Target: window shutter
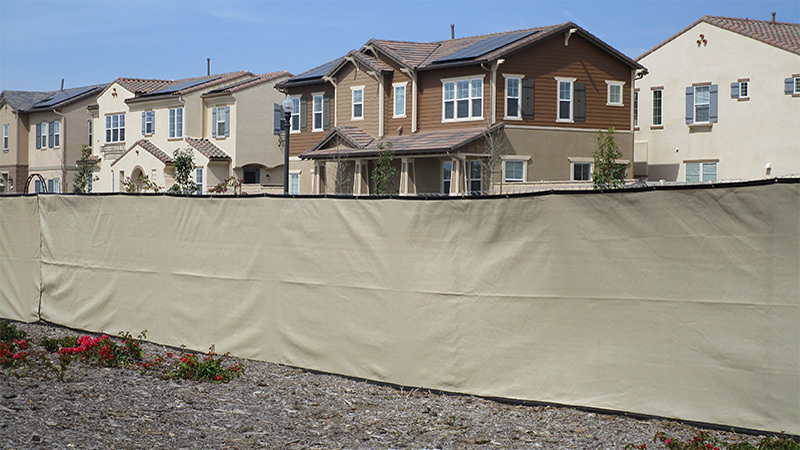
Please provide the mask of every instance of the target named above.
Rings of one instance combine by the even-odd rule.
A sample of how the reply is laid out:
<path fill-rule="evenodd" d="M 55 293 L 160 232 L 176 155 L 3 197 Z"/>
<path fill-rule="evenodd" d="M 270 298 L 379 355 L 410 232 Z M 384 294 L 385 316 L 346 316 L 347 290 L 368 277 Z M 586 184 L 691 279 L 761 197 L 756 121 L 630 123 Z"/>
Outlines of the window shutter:
<path fill-rule="evenodd" d="M 212 108 L 212 137 L 217 137 L 217 108 Z"/>
<path fill-rule="evenodd" d="M 573 120 L 576 121 L 582 122 L 586 121 L 586 109 L 585 105 L 586 99 L 586 87 L 585 83 L 575 82 L 574 85 L 574 103 Z"/>
<path fill-rule="evenodd" d="M 39 149 L 41 148 L 41 123 L 37 123 L 36 126 L 36 148 Z"/>
<path fill-rule="evenodd" d="M 785 94 L 790 95 L 792 95 L 794 90 L 794 78 L 786 78 L 785 81 Z"/>
<path fill-rule="evenodd" d="M 534 117 L 534 80 L 530 79 L 522 79 L 522 118 L 533 119 Z"/>
<path fill-rule="evenodd" d="M 323 129 L 326 130 L 330 128 L 330 103 L 331 99 L 329 95 L 324 95 L 323 100 Z"/>
<path fill-rule="evenodd" d="M 169 135 L 170 139 L 175 137 L 176 117 L 176 109 L 170 109 L 169 112 Z"/>
<path fill-rule="evenodd" d="M 227 138 L 230 134 L 230 107 L 226 105 L 225 110 L 225 135 Z"/>
<path fill-rule="evenodd" d="M 146 133 L 146 112 L 144 111 L 142 111 L 141 117 L 142 121 L 141 128 L 141 134 L 144 136 Z"/>
<path fill-rule="evenodd" d="M 740 95 L 739 92 L 739 82 L 735 82 L 731 83 L 731 98 L 734 99 L 738 99 Z"/>
<path fill-rule="evenodd" d="M 685 118 L 686 124 L 691 124 L 694 120 L 694 102 L 693 98 L 694 92 L 694 87 L 690 86 L 686 88 Z"/>
<path fill-rule="evenodd" d="M 300 123 L 301 131 L 307 131 L 307 100 L 305 97 L 301 97 L 300 102 Z"/>
<path fill-rule="evenodd" d="M 274 115 L 273 118 L 273 135 L 279 135 L 284 127 L 283 122 L 283 113 L 281 105 L 274 103 L 273 108 Z"/>
<path fill-rule="evenodd" d="M 709 121 L 713 123 L 718 122 L 718 92 L 719 88 L 718 85 L 711 85 L 709 90 L 710 94 L 709 117 Z"/>
<path fill-rule="evenodd" d="M 49 122 L 48 131 L 48 147 L 50 148 L 54 147 L 54 122 Z"/>
<path fill-rule="evenodd" d="M 151 127 L 151 131 L 154 135 L 155 131 L 155 111 L 150 111 L 151 119 L 152 122 Z"/>

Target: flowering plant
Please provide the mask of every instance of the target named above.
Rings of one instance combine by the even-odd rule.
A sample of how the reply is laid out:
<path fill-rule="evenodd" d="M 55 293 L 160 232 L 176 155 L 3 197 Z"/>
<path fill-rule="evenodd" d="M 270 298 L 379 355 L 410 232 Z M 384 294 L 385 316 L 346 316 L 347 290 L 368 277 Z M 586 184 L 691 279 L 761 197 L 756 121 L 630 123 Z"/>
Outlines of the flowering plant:
<path fill-rule="evenodd" d="M 216 353 L 213 344 L 205 356 L 195 353 L 191 353 L 183 349 L 177 359 L 174 369 L 161 369 L 162 365 L 168 361 L 172 361 L 174 355 L 168 352 L 164 357 L 160 355 L 149 361 L 142 362 L 138 364 L 142 372 L 155 372 L 166 378 L 179 378 L 197 380 L 203 380 L 215 382 L 228 382 L 242 374 L 243 368 L 238 364 L 227 364 L 226 360 L 230 357 L 228 353 L 221 355 Z"/>
<path fill-rule="evenodd" d="M 232 176 L 225 179 L 219 183 L 215 186 L 209 189 L 209 193 L 227 193 L 229 186 L 232 190 L 234 195 L 241 195 L 242 179 Z"/>

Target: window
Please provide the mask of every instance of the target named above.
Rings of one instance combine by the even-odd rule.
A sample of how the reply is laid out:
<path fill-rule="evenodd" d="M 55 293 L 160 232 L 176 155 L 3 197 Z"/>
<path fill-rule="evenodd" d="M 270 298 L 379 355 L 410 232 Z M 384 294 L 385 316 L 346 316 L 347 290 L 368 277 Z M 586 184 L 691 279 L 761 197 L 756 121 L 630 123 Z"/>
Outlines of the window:
<path fill-rule="evenodd" d="M 709 121 L 710 103 L 710 95 L 709 86 L 696 86 L 694 89 L 694 123 L 705 123 Z"/>
<path fill-rule="evenodd" d="M 709 125 L 718 121 L 718 105 L 718 85 L 706 84 L 700 85 L 690 86 L 686 88 L 686 123 L 690 125 L 697 124 Z"/>
<path fill-rule="evenodd" d="M 88 135 L 88 146 L 92 148 L 93 136 L 93 124 L 92 120 L 88 120 L 90 121 L 87 121 Z"/>
<path fill-rule="evenodd" d="M 685 182 L 712 182 L 717 181 L 717 162 L 693 162 L 691 163 L 686 163 L 685 166 L 686 171 L 685 176 Z"/>
<path fill-rule="evenodd" d="M 230 106 L 220 106 L 212 108 L 212 137 L 216 137 L 220 138 L 229 136 L 230 128 Z"/>
<path fill-rule="evenodd" d="M 605 81 L 608 87 L 607 98 L 607 105 L 612 106 L 623 106 L 623 90 L 624 82 L 614 81 Z"/>
<path fill-rule="evenodd" d="M 300 124 L 301 110 L 300 112 L 301 104 L 300 97 L 292 97 L 291 99 L 293 103 L 293 111 L 291 117 L 291 132 L 295 132 L 299 133 L 301 131 Z"/>
<path fill-rule="evenodd" d="M 591 180 L 591 169 L 592 164 L 587 162 L 576 162 L 572 163 L 573 167 L 572 174 L 572 180 L 577 181 L 587 181 Z"/>
<path fill-rule="evenodd" d="M 184 109 L 182 108 L 169 108 L 169 138 L 179 138 L 183 137 L 183 125 L 184 121 L 183 119 Z"/>
<path fill-rule="evenodd" d="M 637 89 L 634 93 L 634 127 L 638 129 L 639 123 L 639 92 Z"/>
<path fill-rule="evenodd" d="M 449 194 L 451 190 L 452 172 L 452 161 L 444 161 L 442 164 L 442 193 Z"/>
<path fill-rule="evenodd" d="M 739 83 L 738 81 L 739 89 L 739 98 L 748 98 L 749 96 L 749 81 L 740 81 Z"/>
<path fill-rule="evenodd" d="M 406 117 L 406 87 L 407 83 L 399 83 L 393 84 L 394 90 L 394 107 L 393 118 L 402 118 Z"/>
<path fill-rule="evenodd" d="M 3 128 L 3 147 L 2 147 L 4 152 L 8 152 L 9 148 L 9 125 L 4 123 Z"/>
<path fill-rule="evenodd" d="M 47 180 L 47 188 L 49 193 L 58 193 L 60 192 L 59 185 L 59 181 L 58 177 L 53 179 Z"/>
<path fill-rule="evenodd" d="M 795 74 L 791 77 L 785 79 L 785 94 L 790 95 L 796 95 L 800 94 L 800 75 Z"/>
<path fill-rule="evenodd" d="M 299 194 L 299 173 L 290 173 L 290 179 L 289 192 L 291 195 L 295 195 Z"/>
<path fill-rule="evenodd" d="M 483 82 L 482 78 L 466 78 L 468 79 L 443 80 L 443 121 L 455 121 L 477 119 L 482 118 L 482 106 Z"/>
<path fill-rule="evenodd" d="M 566 122 L 571 122 L 573 119 L 573 107 L 572 103 L 573 97 L 573 83 L 575 79 L 556 78 L 558 85 L 558 104 L 557 121 Z"/>
<path fill-rule="evenodd" d="M 40 179 L 35 179 L 34 182 L 34 191 L 35 193 L 39 193 L 43 192 L 43 186 Z"/>
<path fill-rule="evenodd" d="M 652 117 L 652 126 L 662 126 L 662 99 L 663 89 L 657 89 L 652 91 L 653 102 L 652 103 L 653 112 Z"/>
<path fill-rule="evenodd" d="M 504 176 L 504 182 L 509 183 L 520 182 L 524 182 L 524 177 L 525 161 L 515 160 L 507 160 L 504 164 L 505 173 Z"/>
<path fill-rule="evenodd" d="M 363 96 L 364 86 L 358 87 L 351 87 L 352 91 L 352 107 L 351 120 L 359 120 L 363 119 Z M 322 123 L 322 95 L 319 96 L 319 101 L 317 100 L 318 96 L 314 96 L 314 131 L 322 128 L 321 121 Z M 319 126 L 317 120 L 317 113 L 319 113 Z M 318 105 L 319 107 L 319 111 L 317 111 Z"/>
<path fill-rule="evenodd" d="M 312 131 L 323 131 L 323 94 L 313 94 L 313 122 Z M 355 90 L 354 93 L 355 96 Z"/>
<path fill-rule="evenodd" d="M 106 137 L 105 142 L 109 143 L 116 142 L 125 142 L 125 114 L 113 114 L 111 115 L 106 115 Z"/>
<path fill-rule="evenodd" d="M 794 87 L 793 93 L 796 94 L 800 94 L 800 77 L 794 77 L 793 81 Z"/>
<path fill-rule="evenodd" d="M 40 148 L 47 148 L 48 124 L 47 122 L 42 122 L 37 125 L 37 130 L 36 145 L 37 149 Z"/>
<path fill-rule="evenodd" d="M 520 93 L 521 77 L 509 77 L 506 78 L 506 88 L 505 92 L 506 100 L 506 104 L 505 117 L 510 118 L 521 118 L 521 110 Z"/>
<path fill-rule="evenodd" d="M 60 147 L 60 120 L 58 121 L 51 122 L 53 129 L 52 134 L 53 132 L 53 147 Z"/>
<path fill-rule="evenodd" d="M 260 183 L 260 168 L 243 168 L 243 184 L 256 184 Z"/>
<path fill-rule="evenodd" d="M 197 191 L 196 189 L 196 194 L 199 195 L 203 193 L 203 168 L 196 168 L 195 175 L 195 180 Z"/>
<path fill-rule="evenodd" d="M 474 195 L 480 194 L 482 191 L 482 165 L 481 161 L 469 161 L 469 167 L 468 178 L 469 192 Z"/>
<path fill-rule="evenodd" d="M 142 134 L 146 136 L 154 134 L 154 111 L 142 111 Z"/>

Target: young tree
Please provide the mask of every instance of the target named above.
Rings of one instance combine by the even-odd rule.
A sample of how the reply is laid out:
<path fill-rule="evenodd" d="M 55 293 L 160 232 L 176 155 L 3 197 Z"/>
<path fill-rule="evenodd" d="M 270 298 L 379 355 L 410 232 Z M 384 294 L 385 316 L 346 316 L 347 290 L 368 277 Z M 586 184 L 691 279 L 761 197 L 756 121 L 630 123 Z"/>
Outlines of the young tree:
<path fill-rule="evenodd" d="M 594 160 L 592 174 L 592 181 L 595 189 L 614 189 L 623 187 L 627 165 L 616 162 L 623 156 L 616 143 L 614 137 L 614 128 L 610 128 L 606 131 L 601 130 L 598 132 L 597 147 L 593 154 Z"/>
<path fill-rule="evenodd" d="M 499 132 L 501 129 L 493 129 L 492 125 L 487 122 L 487 126 L 483 131 L 483 138 L 484 136 L 483 146 L 486 157 L 481 160 L 482 167 L 489 184 L 491 192 L 494 192 L 494 179 L 498 180 L 499 193 L 502 194 L 503 185 L 502 168 L 502 157 L 510 152 L 508 142 L 504 138 L 504 134 Z"/>
<path fill-rule="evenodd" d="M 92 158 L 92 150 L 88 145 L 84 144 L 81 151 L 81 158 L 76 162 L 77 168 L 77 172 L 73 182 L 73 193 L 87 193 L 89 190 L 89 185 L 93 176 L 93 169 L 96 164 Z"/>
<path fill-rule="evenodd" d="M 379 142 L 378 147 L 381 151 L 377 164 L 372 172 L 371 177 L 375 184 L 375 194 L 390 194 L 393 186 L 393 178 L 397 169 L 393 166 L 393 162 L 395 154 L 392 148 L 392 144 L 390 141 L 385 144 Z"/>
<path fill-rule="evenodd" d="M 169 188 L 168 192 L 189 195 L 194 193 L 197 189 L 196 185 L 192 178 L 192 172 L 195 168 L 192 151 L 189 149 L 176 149 L 173 155 L 173 161 L 175 172 L 175 184 Z"/>

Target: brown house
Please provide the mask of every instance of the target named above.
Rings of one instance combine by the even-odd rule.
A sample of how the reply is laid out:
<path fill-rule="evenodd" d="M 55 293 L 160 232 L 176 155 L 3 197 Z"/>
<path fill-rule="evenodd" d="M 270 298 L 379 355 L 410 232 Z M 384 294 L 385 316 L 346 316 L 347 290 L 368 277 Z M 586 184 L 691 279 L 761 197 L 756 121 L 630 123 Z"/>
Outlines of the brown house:
<path fill-rule="evenodd" d="M 294 101 L 290 140 L 292 190 L 297 193 L 325 193 L 336 192 L 368 194 L 375 188 L 370 176 L 380 153 L 389 147 L 394 152 L 396 172 L 393 192 L 403 195 L 434 194 L 496 193 L 534 189 L 543 183 L 590 183 L 592 158 L 598 131 L 614 127 L 618 144 L 624 156 L 622 162 L 629 163 L 633 156 L 633 101 L 634 79 L 646 73 L 645 68 L 571 22 L 557 25 L 428 43 L 370 40 L 359 50 L 294 77 L 275 86 Z"/>

